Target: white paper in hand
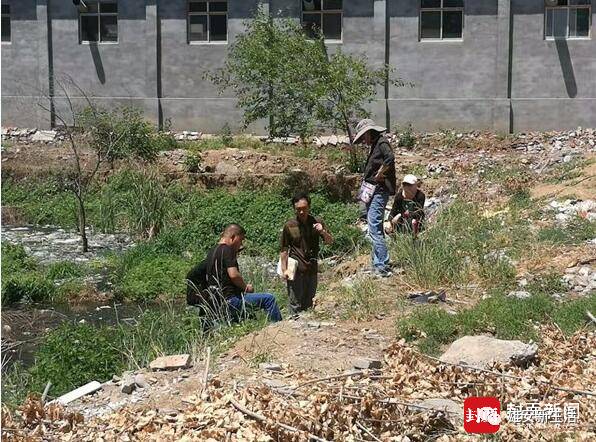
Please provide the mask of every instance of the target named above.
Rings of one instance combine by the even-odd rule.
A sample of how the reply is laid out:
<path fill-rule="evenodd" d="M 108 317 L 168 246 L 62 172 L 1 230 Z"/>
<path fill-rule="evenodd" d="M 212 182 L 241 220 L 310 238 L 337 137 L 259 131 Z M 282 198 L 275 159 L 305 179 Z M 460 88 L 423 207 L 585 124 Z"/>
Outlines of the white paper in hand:
<path fill-rule="evenodd" d="M 288 257 L 288 261 L 287 268 L 288 279 L 293 281 L 296 273 L 298 262 L 294 258 Z M 283 275 L 281 263 L 281 256 L 280 258 L 277 267 L 277 273 L 282 279 L 284 275 Z"/>

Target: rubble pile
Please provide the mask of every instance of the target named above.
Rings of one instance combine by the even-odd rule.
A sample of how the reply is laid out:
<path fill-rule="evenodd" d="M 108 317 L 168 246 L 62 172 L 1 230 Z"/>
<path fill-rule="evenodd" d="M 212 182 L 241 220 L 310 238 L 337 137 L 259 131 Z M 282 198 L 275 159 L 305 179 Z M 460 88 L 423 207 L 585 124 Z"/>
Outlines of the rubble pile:
<path fill-rule="evenodd" d="M 42 412 L 32 416 L 25 414 L 23 408 L 14 416 L 3 410 L 4 440 L 21 440 L 33 434 L 48 439 L 87 441 L 103 440 L 138 441 L 161 440 L 165 441 L 218 440 L 240 441 L 358 440 L 408 441 L 433 439 L 441 441 L 460 440 L 470 437 L 463 429 L 463 401 L 470 396 L 498 397 L 501 403 L 501 426 L 498 435 L 504 440 L 528 440 L 540 433 L 545 441 L 568 436 L 575 440 L 589 440 L 595 436 L 596 406 L 591 396 L 596 388 L 596 367 L 593 363 L 596 333 L 583 331 L 567 339 L 556 328 L 544 328 L 537 364 L 523 368 L 508 362 L 495 362 L 488 370 L 444 362 L 422 355 L 400 340 L 389 347 L 381 364 L 375 364 L 373 369 L 354 370 L 341 375 L 310 379 L 301 372 L 286 374 L 276 382 L 226 386 L 217 378 L 212 379 L 207 390 L 193 395 L 184 402 L 190 404 L 182 411 L 155 408 L 135 409 L 126 408 L 110 415 L 80 423 L 63 411 L 50 420 Z M 533 403 L 561 407 L 570 403 L 579 403 L 580 424 L 555 427 L 533 422 L 511 423 L 506 409 Z"/>
<path fill-rule="evenodd" d="M 565 285 L 573 292 L 582 295 L 589 295 L 596 292 L 596 268 L 587 265 L 582 266 L 576 266 L 567 269 L 562 279 Z"/>
<path fill-rule="evenodd" d="M 56 141 L 61 141 L 65 139 L 65 136 L 56 130 L 39 130 L 36 128 L 28 128 L 2 127 L 1 132 L 2 140 L 11 140 L 21 142 L 43 142 L 48 143 Z"/>
<path fill-rule="evenodd" d="M 556 212 L 555 219 L 559 224 L 565 224 L 572 220 L 575 217 L 580 217 L 592 222 L 596 220 L 596 200 L 586 200 L 584 201 L 576 199 L 568 199 L 562 202 L 556 201 L 552 201 L 547 208 L 547 210 Z"/>

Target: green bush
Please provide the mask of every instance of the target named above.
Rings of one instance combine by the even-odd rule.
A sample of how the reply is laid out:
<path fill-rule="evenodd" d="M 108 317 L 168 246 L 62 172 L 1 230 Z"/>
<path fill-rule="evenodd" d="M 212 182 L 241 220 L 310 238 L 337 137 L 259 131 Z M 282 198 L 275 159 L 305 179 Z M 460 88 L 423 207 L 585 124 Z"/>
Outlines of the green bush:
<path fill-rule="evenodd" d="M 52 382 L 52 395 L 60 395 L 93 380 L 104 382 L 111 378 L 113 374 L 121 373 L 125 367 L 125 360 L 120 346 L 121 336 L 115 328 L 101 327 L 95 327 L 90 325 L 65 323 L 48 334 L 45 338 L 36 355 L 35 363 L 30 370 L 33 380 L 31 387 L 33 391 L 41 392 L 47 381 Z"/>
<path fill-rule="evenodd" d="M 537 339 L 534 323 L 554 322 L 566 333 L 571 334 L 586 324 L 585 313 L 588 309 L 596 310 L 596 295 L 578 300 L 568 301 L 558 304 L 550 296 L 555 288 L 548 280 L 528 288 L 532 296 L 526 299 L 510 298 L 501 293 L 497 293 L 490 297 L 482 300 L 472 308 L 451 315 L 437 307 L 420 307 L 409 317 L 398 321 L 398 335 L 409 340 L 420 338 L 418 342 L 422 350 L 428 353 L 437 354 L 441 345 L 447 344 L 461 336 L 485 333 L 491 333 L 501 339 L 520 339 L 526 341 Z"/>
<path fill-rule="evenodd" d="M 52 299 L 56 293 L 56 287 L 53 282 L 44 275 L 38 272 L 32 272 L 30 273 L 16 273 L 2 277 L 2 305 L 7 305 L 18 302 L 23 301 L 37 302 L 48 301 Z"/>
<path fill-rule="evenodd" d="M 54 280 L 59 280 L 76 278 L 84 276 L 85 272 L 84 268 L 80 265 L 73 262 L 61 261 L 49 265 L 46 270 L 46 275 L 49 279 Z"/>
<path fill-rule="evenodd" d="M 147 258 L 139 261 L 128 268 L 115 288 L 116 294 L 126 299 L 137 300 L 153 300 L 160 296 L 168 298 L 181 298 L 186 290 L 185 277 L 191 265 L 188 262 L 175 257 L 165 256 L 151 256 Z"/>
<path fill-rule="evenodd" d="M 398 146 L 408 148 L 406 149 L 411 149 L 415 146 L 416 142 L 416 138 L 411 123 L 406 124 L 403 128 L 397 127 L 395 131 L 398 136 Z"/>
<path fill-rule="evenodd" d="M 2 243 L 1 249 L 2 271 L 2 276 L 9 276 L 14 273 L 25 271 L 32 271 L 36 269 L 37 265 L 36 261 L 28 256 L 23 246 L 9 243 Z"/>

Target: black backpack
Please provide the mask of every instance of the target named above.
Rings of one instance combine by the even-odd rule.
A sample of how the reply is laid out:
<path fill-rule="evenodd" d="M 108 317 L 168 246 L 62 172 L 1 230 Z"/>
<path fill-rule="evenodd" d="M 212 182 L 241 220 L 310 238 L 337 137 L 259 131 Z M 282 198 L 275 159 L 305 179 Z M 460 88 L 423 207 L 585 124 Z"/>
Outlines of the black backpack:
<path fill-rule="evenodd" d="M 205 259 L 190 270 L 186 277 L 187 288 L 186 299 L 188 305 L 196 306 L 197 305 L 208 304 L 210 298 L 207 279 L 208 275 L 208 259 Z"/>

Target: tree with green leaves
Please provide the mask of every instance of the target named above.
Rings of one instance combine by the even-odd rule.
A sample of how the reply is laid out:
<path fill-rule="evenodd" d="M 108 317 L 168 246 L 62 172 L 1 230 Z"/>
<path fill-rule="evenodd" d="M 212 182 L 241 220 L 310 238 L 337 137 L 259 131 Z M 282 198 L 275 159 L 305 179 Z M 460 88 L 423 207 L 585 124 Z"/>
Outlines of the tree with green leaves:
<path fill-rule="evenodd" d="M 206 77 L 215 83 L 222 93 L 225 89 L 233 89 L 238 99 L 238 106 L 244 110 L 244 127 L 262 118 L 269 121 L 268 130 L 270 137 L 284 137 L 296 134 L 304 139 L 315 132 L 315 111 L 320 95 L 322 69 L 325 64 L 325 55 L 318 43 L 308 39 L 296 21 L 284 18 L 275 19 L 259 10 L 252 19 L 246 22 L 246 31 L 238 37 L 230 47 L 227 60 L 222 68 L 214 72 L 207 73 Z"/>
<path fill-rule="evenodd" d="M 72 168 L 64 178 L 64 186 L 73 193 L 77 204 L 77 221 L 83 252 L 88 252 L 86 198 L 97 177 L 101 167 L 107 163 L 113 164 L 117 159 L 136 158 L 151 161 L 157 156 L 155 144 L 151 141 L 155 131 L 150 124 L 144 120 L 140 111 L 131 108 L 109 111 L 101 108 L 88 95 L 69 75 L 59 79 L 55 78 L 55 83 L 60 93 L 60 98 L 66 104 L 56 109 L 46 104 L 52 100 L 47 94 L 37 104 L 43 109 L 53 114 L 57 122 L 61 125 L 73 155 Z M 84 106 L 76 106 L 80 96 Z M 90 149 L 93 155 L 86 155 Z"/>
<path fill-rule="evenodd" d="M 348 135 L 351 143 L 353 139 L 351 127 L 355 120 L 371 116 L 367 106 L 375 99 L 378 90 L 388 82 L 397 86 L 403 86 L 404 82 L 394 76 L 394 70 L 388 66 L 371 69 L 366 57 L 346 54 L 339 49 L 332 55 L 328 56 L 323 37 L 319 32 L 314 40 L 307 36 L 299 24 L 290 19 L 271 17 L 259 10 L 253 19 L 246 22 L 246 31 L 232 44 L 224 67 L 205 76 L 217 84 L 222 92 L 231 87 L 238 97 L 238 104 L 244 111 L 245 126 L 260 119 L 269 119 L 269 136 L 286 136 L 297 134 L 304 139 L 320 128 L 342 129 Z"/>

